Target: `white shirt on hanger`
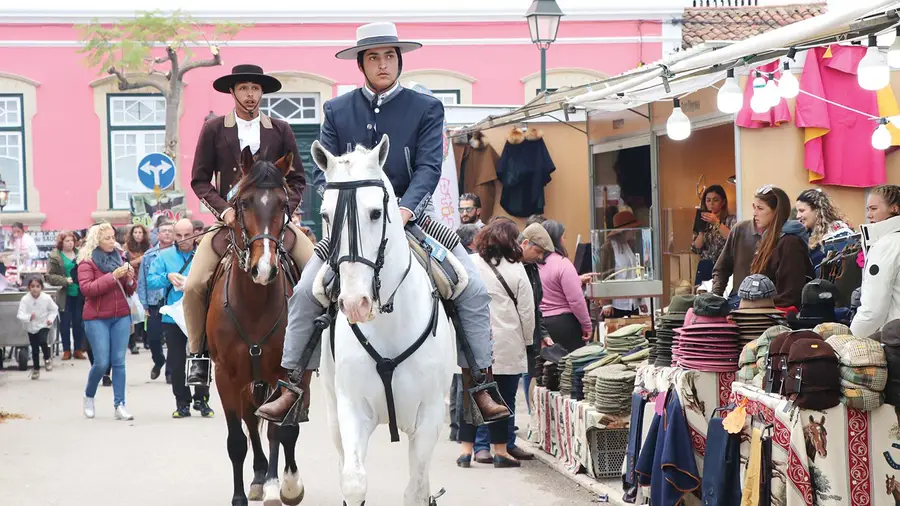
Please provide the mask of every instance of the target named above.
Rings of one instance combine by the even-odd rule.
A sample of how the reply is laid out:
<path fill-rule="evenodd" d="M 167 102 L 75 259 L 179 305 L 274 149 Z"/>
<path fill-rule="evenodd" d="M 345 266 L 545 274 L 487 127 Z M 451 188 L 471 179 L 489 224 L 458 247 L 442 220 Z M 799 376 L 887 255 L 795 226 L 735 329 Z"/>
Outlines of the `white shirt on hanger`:
<path fill-rule="evenodd" d="M 260 118 L 259 114 L 253 119 L 249 121 L 241 119 L 235 111 L 236 124 L 238 129 L 238 135 L 241 152 L 245 147 L 249 146 L 252 153 L 256 154 L 260 145 Z"/>

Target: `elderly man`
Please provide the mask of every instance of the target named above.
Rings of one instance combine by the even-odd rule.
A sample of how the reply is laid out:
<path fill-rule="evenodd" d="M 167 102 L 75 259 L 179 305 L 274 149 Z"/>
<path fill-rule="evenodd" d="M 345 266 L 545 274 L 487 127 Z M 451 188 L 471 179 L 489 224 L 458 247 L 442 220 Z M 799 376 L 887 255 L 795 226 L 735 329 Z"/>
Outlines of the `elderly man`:
<path fill-rule="evenodd" d="M 422 47 L 420 43 L 400 41 L 394 23 L 372 23 L 358 28 L 356 46 L 340 51 L 336 58 L 355 61 L 365 80 L 365 86 L 331 100 L 324 105 L 324 120 L 319 141 L 329 152 L 339 155 L 360 145 L 373 149 L 385 133 L 389 136 L 391 147 L 383 168 L 397 196 L 404 225 L 434 211 L 429 201 L 440 179 L 443 151 L 444 115 L 442 103 L 433 97 L 406 89 L 399 82 L 404 54 Z M 304 367 L 302 374 L 293 374 L 295 383 L 291 388 L 283 387 L 280 396 L 257 410 L 258 416 L 280 422 L 298 399 L 302 399 L 300 413 L 307 413 L 309 400 L 308 379 L 311 370 L 317 368 L 318 352 L 307 365 L 298 363 L 313 333 L 314 320 L 325 311 L 312 295 L 313 281 L 326 255 L 316 255 L 308 264 L 291 300 L 282 366 L 290 372 Z M 452 251 L 468 272 L 469 283 L 455 300 L 466 339 L 473 351 L 477 364 L 468 364 L 463 355 L 459 360 L 465 387 L 471 389 L 476 383 L 471 367 L 481 370 L 489 377 L 492 360 L 491 325 L 489 309 L 490 297 L 465 249 L 458 244 Z M 485 420 L 496 420 L 509 415 L 508 408 L 494 400 L 486 389 L 472 390 L 474 402 Z M 317 170 L 315 185 L 324 189 L 325 174 Z"/>
<path fill-rule="evenodd" d="M 187 218 L 178 221 L 174 227 L 174 237 L 178 247 L 164 248 L 153 261 L 147 281 L 147 289 L 164 291 L 164 305 L 176 304 L 184 295 L 185 281 L 188 278 L 195 255 L 196 243 L 193 239 L 193 223 Z M 170 315 L 163 315 L 162 320 L 163 330 L 166 336 L 168 357 L 167 361 L 170 366 L 172 375 L 172 388 L 176 401 L 176 409 L 172 415 L 173 419 L 191 417 L 191 402 L 193 398 L 193 408 L 204 417 L 212 417 L 214 413 L 208 404 L 209 388 L 205 386 L 195 386 L 193 397 L 185 381 L 187 337 Z"/>
<path fill-rule="evenodd" d="M 268 117 L 260 112 L 259 108 L 263 94 L 277 92 L 282 84 L 274 77 L 264 74 L 262 69 L 255 65 L 236 65 L 230 74 L 218 78 L 213 84 L 214 90 L 233 96 L 234 110 L 224 116 L 207 121 L 202 128 L 194 159 L 191 186 L 201 201 L 228 227 L 235 227 L 236 214 L 229 201 L 239 181 L 239 153 L 248 146 L 257 158 L 274 162 L 288 152 L 292 152 L 295 166 L 285 178 L 290 194 L 288 217 L 300 204 L 306 182 L 295 138 L 290 126 L 284 121 Z M 199 243 L 190 276 L 185 286 L 184 307 L 192 360 L 188 378 L 190 384 L 207 385 L 209 376 L 209 360 L 196 358 L 203 350 L 201 345 L 206 323 L 209 281 L 220 259 L 212 247 L 213 234 L 206 234 Z M 297 238 L 289 255 L 301 269 L 312 255 L 313 245 L 305 235 L 289 222 L 288 226 Z M 216 187 L 211 183 L 214 178 L 218 181 Z"/>
<path fill-rule="evenodd" d="M 170 368 L 167 364 L 162 349 L 162 316 L 159 312 L 160 308 L 166 303 L 164 299 L 165 293 L 164 289 L 149 290 L 147 284 L 150 271 L 154 261 L 162 251 L 171 247 L 174 241 L 174 235 L 173 224 L 166 219 L 161 219 L 156 227 L 158 244 L 147 251 L 142 258 L 139 270 L 137 293 L 147 315 L 147 343 L 150 348 L 154 365 L 151 369 L 150 376 L 151 380 L 156 380 L 159 376 L 164 365 L 166 365 L 166 376 L 167 382 L 171 382 Z"/>

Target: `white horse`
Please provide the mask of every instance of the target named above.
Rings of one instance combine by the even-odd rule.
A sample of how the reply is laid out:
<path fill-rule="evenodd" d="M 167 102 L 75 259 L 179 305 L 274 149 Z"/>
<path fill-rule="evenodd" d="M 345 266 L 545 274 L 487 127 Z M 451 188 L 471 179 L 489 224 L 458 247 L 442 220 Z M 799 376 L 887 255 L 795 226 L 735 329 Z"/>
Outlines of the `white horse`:
<path fill-rule="evenodd" d="M 311 149 L 313 160 L 324 171 L 327 183 L 321 211 L 332 242 L 332 265 L 337 265 L 340 291 L 333 340 L 328 329 L 323 332 L 321 370 L 332 437 L 338 451 L 342 493 L 347 506 L 363 506 L 367 490 L 367 476 L 364 465 L 369 439 L 376 427 L 390 422 L 385 383 L 376 368 L 376 362 L 364 346 L 365 342 L 382 357 L 392 359 L 404 353 L 427 333 L 421 345 L 395 368 L 392 380 L 396 427 L 408 435 L 410 479 L 404 495 L 404 506 L 427 506 L 435 503 L 430 494 L 430 463 L 444 421 L 445 403 L 453 372 L 457 370 L 455 337 L 443 307 L 433 295 L 433 286 L 424 268 L 412 258 L 395 193 L 383 169 L 389 148 L 388 136 L 384 136 L 371 152 L 363 147 L 337 158 L 315 141 Z"/>

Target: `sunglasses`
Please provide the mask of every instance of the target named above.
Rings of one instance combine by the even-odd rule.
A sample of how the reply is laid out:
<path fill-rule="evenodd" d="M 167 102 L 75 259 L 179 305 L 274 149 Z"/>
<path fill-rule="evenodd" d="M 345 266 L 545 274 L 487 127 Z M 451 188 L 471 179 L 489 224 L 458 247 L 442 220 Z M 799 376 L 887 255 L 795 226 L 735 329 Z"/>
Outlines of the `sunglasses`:
<path fill-rule="evenodd" d="M 756 194 L 763 195 L 767 194 L 773 191 L 774 186 L 772 185 L 768 185 L 768 184 L 761 187 L 756 190 Z"/>
<path fill-rule="evenodd" d="M 476 208 L 474 207 L 459 207 L 458 210 L 461 213 L 470 213 L 474 212 Z"/>

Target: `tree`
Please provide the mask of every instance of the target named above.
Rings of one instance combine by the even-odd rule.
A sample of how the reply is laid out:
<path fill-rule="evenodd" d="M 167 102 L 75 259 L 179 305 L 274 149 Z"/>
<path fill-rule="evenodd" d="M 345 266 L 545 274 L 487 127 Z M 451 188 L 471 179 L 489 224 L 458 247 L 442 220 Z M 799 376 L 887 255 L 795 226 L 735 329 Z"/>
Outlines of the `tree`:
<path fill-rule="evenodd" d="M 166 100 L 165 143 L 164 152 L 175 160 L 178 152 L 178 112 L 182 96 L 184 74 L 196 68 L 217 66 L 222 64 L 218 43 L 222 39 L 232 39 L 244 26 L 230 23 L 219 23 L 202 26 L 180 10 L 167 14 L 157 11 L 143 12 L 134 18 L 120 21 L 112 25 L 102 25 L 96 20 L 81 28 L 83 47 L 80 52 L 87 55 L 87 64 L 92 67 L 99 67 L 109 74 L 117 77 L 119 90 L 123 91 L 151 87 L 162 93 Z M 195 59 L 194 48 L 205 46 L 210 50 L 211 59 Z M 159 55 L 158 47 L 165 47 L 165 55 Z M 168 63 L 168 69 L 164 71 L 156 67 Z M 133 77 L 136 73 L 147 77 Z"/>

